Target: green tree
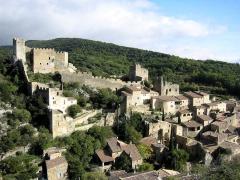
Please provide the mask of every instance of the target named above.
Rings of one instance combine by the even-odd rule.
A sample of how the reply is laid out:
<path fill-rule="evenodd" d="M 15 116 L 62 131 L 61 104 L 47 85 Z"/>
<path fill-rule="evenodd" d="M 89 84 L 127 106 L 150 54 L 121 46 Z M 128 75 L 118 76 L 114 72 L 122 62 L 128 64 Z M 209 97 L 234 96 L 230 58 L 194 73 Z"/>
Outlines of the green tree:
<path fill-rule="evenodd" d="M 82 179 L 85 180 L 108 180 L 107 176 L 103 173 L 101 172 L 87 172 L 83 175 Z"/>
<path fill-rule="evenodd" d="M 81 112 L 81 107 L 77 104 L 75 105 L 73 105 L 69 106 L 67 110 L 69 115 L 74 118 L 75 118 L 77 114 Z"/>
<path fill-rule="evenodd" d="M 130 126 L 126 128 L 126 131 L 127 135 L 126 140 L 129 142 L 131 142 L 135 144 L 138 144 L 142 137 L 141 133 L 138 132 L 134 127 Z"/>
<path fill-rule="evenodd" d="M 139 172 L 150 171 L 154 170 L 154 166 L 152 164 L 148 163 L 144 163 L 140 165 L 137 170 L 138 170 Z"/>
<path fill-rule="evenodd" d="M 130 157 L 124 152 L 120 155 L 120 156 L 116 158 L 114 166 L 116 169 L 125 170 L 127 172 L 131 172 L 132 170 L 132 162 Z"/>
<path fill-rule="evenodd" d="M 0 162 L 0 166 L 1 172 L 3 176 L 3 179 L 8 179 L 8 177 L 12 177 L 14 179 L 32 179 L 37 177 L 37 173 L 38 167 L 36 162 L 35 162 L 37 158 L 35 156 L 27 155 L 29 154 L 25 154 L 14 157 L 10 157 L 1 161 Z"/>
<path fill-rule="evenodd" d="M 178 171 L 185 171 L 186 169 L 186 164 L 189 158 L 189 155 L 185 150 L 181 149 L 172 149 L 170 153 L 168 158 L 169 158 L 170 161 L 168 162 L 171 168 L 173 168 Z"/>
<path fill-rule="evenodd" d="M 13 110 L 11 118 L 12 117 L 16 122 L 17 120 L 23 123 L 29 122 L 31 119 L 31 114 L 28 110 L 24 109 L 15 109 L 16 110 Z"/>
<path fill-rule="evenodd" d="M 152 151 L 151 147 L 148 146 L 144 144 L 138 144 L 137 147 L 139 151 L 139 152 L 144 160 L 148 160 L 152 155 L 153 152 Z"/>
<path fill-rule="evenodd" d="M 100 142 L 102 148 L 103 147 L 106 145 L 106 139 L 114 136 L 114 134 L 111 128 L 111 127 L 106 126 L 104 127 L 94 126 L 88 130 L 87 134 L 91 136 Z"/>
<path fill-rule="evenodd" d="M 66 156 L 69 163 L 69 175 L 71 179 L 77 179 L 83 175 L 88 167 L 93 155 L 94 155 L 96 149 L 100 148 L 100 143 L 96 141 L 93 137 L 83 132 L 79 132 L 77 131 L 72 134 L 69 138 L 68 142 L 69 142 L 68 148 Z"/>

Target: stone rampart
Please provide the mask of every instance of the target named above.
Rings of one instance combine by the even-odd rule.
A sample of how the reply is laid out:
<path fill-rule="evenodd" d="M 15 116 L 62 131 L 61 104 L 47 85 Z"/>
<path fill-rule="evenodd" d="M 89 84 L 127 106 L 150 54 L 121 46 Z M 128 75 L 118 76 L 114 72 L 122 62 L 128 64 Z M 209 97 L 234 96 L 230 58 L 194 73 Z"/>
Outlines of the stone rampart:
<path fill-rule="evenodd" d="M 61 72 L 62 82 L 68 83 L 75 82 L 97 88 L 109 88 L 113 90 L 119 89 L 123 87 L 124 86 L 134 84 L 140 84 L 137 82 L 125 82 L 119 79 L 109 78 L 104 77 L 100 76 L 94 76 L 90 73 L 84 72 L 73 73 Z"/>

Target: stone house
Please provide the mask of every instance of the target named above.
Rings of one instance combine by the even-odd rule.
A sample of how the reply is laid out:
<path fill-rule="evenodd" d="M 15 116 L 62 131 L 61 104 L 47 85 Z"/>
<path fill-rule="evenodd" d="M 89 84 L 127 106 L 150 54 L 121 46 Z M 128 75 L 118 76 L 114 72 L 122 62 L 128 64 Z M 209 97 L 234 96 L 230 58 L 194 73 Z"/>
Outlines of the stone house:
<path fill-rule="evenodd" d="M 180 110 L 188 109 L 189 103 L 189 99 L 185 96 L 181 94 L 177 96 L 174 96 L 180 101 L 176 101 L 179 103 L 176 104 L 176 108 Z"/>
<path fill-rule="evenodd" d="M 176 102 L 180 101 L 179 100 L 173 96 L 158 96 L 156 97 L 152 97 L 151 100 L 151 107 L 154 111 L 155 109 L 163 112 L 163 110 L 166 115 L 174 115 L 177 111 L 176 106 Z"/>
<path fill-rule="evenodd" d="M 123 153 L 124 153 L 129 156 L 132 162 L 132 169 L 136 170 L 138 166 L 142 164 L 143 161 L 141 156 L 137 148 L 134 144 L 127 144 L 119 140 L 116 137 L 112 137 L 112 138 L 107 139 L 107 144 L 105 148 L 103 149 L 96 150 L 96 155 L 101 164 L 101 169 L 102 171 L 106 171 L 109 170 L 114 163 L 117 157 L 118 157 Z"/>
<path fill-rule="evenodd" d="M 192 120 L 194 115 L 192 114 L 194 113 L 187 109 L 184 110 L 181 110 L 177 112 L 177 114 L 180 119 L 182 123 Z"/>
<path fill-rule="evenodd" d="M 195 106 L 201 106 L 202 104 L 209 103 L 211 102 L 209 98 L 209 94 L 203 92 L 195 91 L 196 92 L 188 91 L 190 92 L 186 92 L 182 93 L 185 94 L 183 95 L 189 98 L 189 105 L 191 108 Z"/>
<path fill-rule="evenodd" d="M 207 131 L 203 133 L 202 133 L 201 137 L 201 141 L 203 141 L 205 145 L 206 144 L 211 143 L 215 143 L 216 145 L 220 144 L 226 140 L 227 140 L 228 136 L 228 135 L 224 133 L 220 133 L 211 131 Z"/>
<path fill-rule="evenodd" d="M 196 119 L 199 123 L 201 123 L 204 127 L 210 125 L 213 121 L 213 120 L 210 116 L 204 115 L 198 115 Z"/>
<path fill-rule="evenodd" d="M 190 121 L 181 123 L 183 124 L 181 125 L 187 129 L 187 134 L 189 137 L 193 137 L 197 136 L 199 132 L 203 129 L 203 125 L 193 120 Z"/>
<path fill-rule="evenodd" d="M 43 177 L 45 177 L 49 180 L 64 180 L 68 179 L 67 168 L 68 170 L 68 164 L 64 156 L 62 156 L 62 151 L 56 148 L 50 148 L 49 150 L 45 151 L 45 160 L 43 164 Z"/>
<path fill-rule="evenodd" d="M 158 92 L 160 96 L 178 96 L 179 94 L 179 85 L 177 84 L 171 83 L 173 82 L 164 81 L 163 77 L 162 76 L 159 80 L 158 77 L 154 82 L 154 87 L 152 88 Z"/>
<path fill-rule="evenodd" d="M 151 136 L 159 140 L 161 140 L 159 141 L 163 143 L 166 142 L 164 141 L 169 142 L 171 134 L 171 132 L 172 124 L 166 121 L 151 122 L 145 121 L 146 125 L 146 134 L 147 136 Z"/>
<path fill-rule="evenodd" d="M 67 113 L 66 111 L 69 106 L 77 104 L 77 99 L 76 99 L 72 97 L 64 97 L 63 94 L 63 90 L 62 90 L 58 88 L 47 88 L 37 87 L 35 92 L 39 95 L 43 97 L 48 105 L 48 108 L 54 110 L 59 110 L 65 114 Z"/>
<path fill-rule="evenodd" d="M 131 86 L 126 86 L 122 92 L 121 96 L 122 98 L 121 108 L 121 112 L 122 114 L 126 113 L 130 110 L 137 107 L 142 105 L 149 104 L 151 97 L 156 96 L 159 94 L 156 92 L 143 87 L 140 85 L 129 85 Z"/>

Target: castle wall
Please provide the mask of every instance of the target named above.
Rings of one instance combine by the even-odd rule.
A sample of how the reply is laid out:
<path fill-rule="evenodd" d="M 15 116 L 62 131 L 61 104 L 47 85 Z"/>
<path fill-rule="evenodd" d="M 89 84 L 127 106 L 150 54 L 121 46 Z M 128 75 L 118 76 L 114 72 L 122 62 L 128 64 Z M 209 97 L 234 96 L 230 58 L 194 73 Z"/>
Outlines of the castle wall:
<path fill-rule="evenodd" d="M 55 110 L 51 110 L 49 113 L 50 126 L 50 130 L 52 134 L 53 138 L 58 137 L 67 136 L 71 134 L 75 130 L 75 126 L 74 122 L 72 118 L 68 116 L 64 116 L 64 114 L 59 111 Z"/>
<path fill-rule="evenodd" d="M 80 116 L 74 119 L 75 126 L 82 124 L 88 124 L 88 119 L 95 116 L 96 114 L 101 113 L 102 113 L 102 110 L 95 110 L 91 111 L 88 111 L 84 113 Z"/>
<path fill-rule="evenodd" d="M 113 90 L 119 89 L 123 87 L 124 85 L 128 85 L 129 84 L 122 81 L 119 79 L 106 78 L 102 77 L 94 76 L 93 77 L 91 73 L 85 73 L 78 72 L 80 73 L 75 73 L 61 72 L 62 82 L 69 83 L 73 82 L 77 82 L 81 84 L 87 85 L 91 87 L 100 88 L 109 88 Z"/>
<path fill-rule="evenodd" d="M 43 48 L 34 48 L 33 51 L 33 72 L 36 73 L 53 73 L 57 71 L 61 71 L 66 69 L 68 65 L 68 53 L 66 52 L 58 52 L 53 49 Z"/>

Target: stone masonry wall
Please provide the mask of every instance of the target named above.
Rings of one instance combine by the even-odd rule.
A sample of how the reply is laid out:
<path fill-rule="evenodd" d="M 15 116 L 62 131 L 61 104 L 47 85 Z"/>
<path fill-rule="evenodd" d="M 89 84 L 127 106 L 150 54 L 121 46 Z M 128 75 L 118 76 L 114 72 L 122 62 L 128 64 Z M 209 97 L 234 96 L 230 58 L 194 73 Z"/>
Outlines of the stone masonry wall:
<path fill-rule="evenodd" d="M 92 74 L 83 72 L 73 73 L 61 72 L 62 82 L 68 83 L 73 82 L 78 82 L 78 83 L 86 85 L 97 88 L 109 88 L 113 90 L 119 89 L 126 85 L 134 84 L 138 84 L 134 82 L 130 82 L 128 83 L 123 81 L 119 79 L 106 78 L 98 76 L 92 76 Z"/>

